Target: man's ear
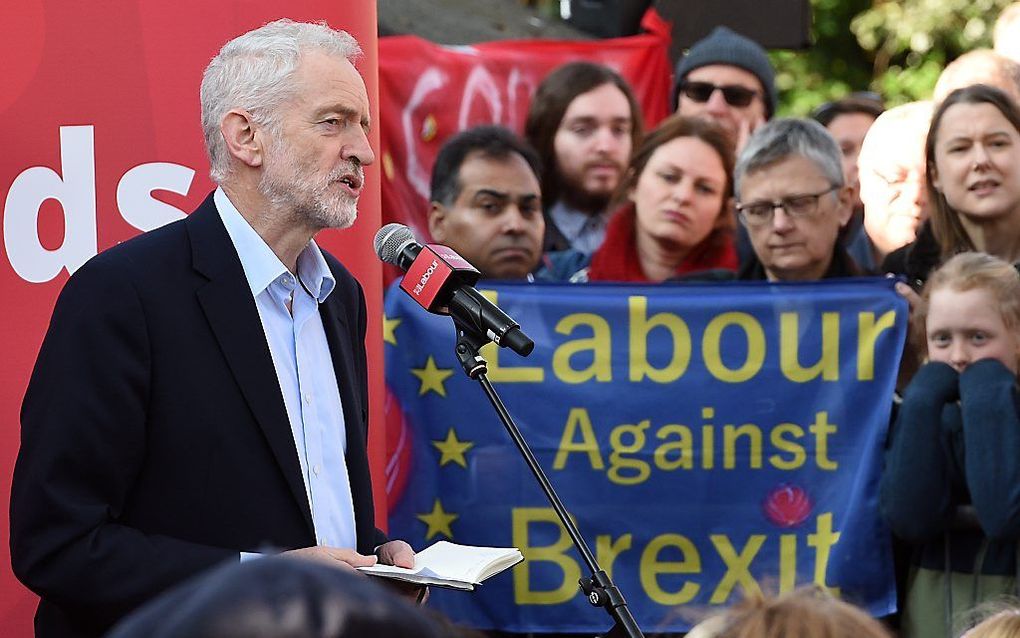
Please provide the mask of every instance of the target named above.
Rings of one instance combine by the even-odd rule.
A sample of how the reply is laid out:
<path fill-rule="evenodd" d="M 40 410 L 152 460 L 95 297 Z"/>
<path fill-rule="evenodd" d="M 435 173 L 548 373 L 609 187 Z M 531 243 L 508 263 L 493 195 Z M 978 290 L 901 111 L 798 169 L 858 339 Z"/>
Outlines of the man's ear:
<path fill-rule="evenodd" d="M 431 238 L 438 243 L 443 243 L 445 240 L 445 223 L 447 215 L 447 211 L 444 205 L 433 200 L 430 204 L 430 209 L 428 215 L 428 227 Z"/>
<path fill-rule="evenodd" d="M 233 109 L 227 113 L 221 121 L 220 130 L 225 142 L 229 154 L 242 164 L 254 168 L 261 167 L 264 159 L 264 132 L 254 122 L 250 114 L 242 109 Z"/>

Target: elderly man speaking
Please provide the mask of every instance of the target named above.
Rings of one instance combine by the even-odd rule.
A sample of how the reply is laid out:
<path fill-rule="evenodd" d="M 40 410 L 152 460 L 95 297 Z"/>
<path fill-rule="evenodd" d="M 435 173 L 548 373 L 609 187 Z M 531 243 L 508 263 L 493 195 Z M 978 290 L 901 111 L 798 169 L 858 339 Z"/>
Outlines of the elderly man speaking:
<path fill-rule="evenodd" d="M 280 20 L 229 41 L 205 70 L 201 90 L 203 128 L 217 189 L 187 218 L 113 247 L 86 263 L 69 279 L 58 300 L 24 400 L 21 446 L 13 478 L 11 505 L 11 552 L 15 574 L 42 598 L 36 616 L 36 636 L 99 636 L 122 615 L 168 588 L 215 565 L 269 552 L 308 557 L 345 568 L 384 562 L 412 566 L 414 553 L 403 541 L 387 541 L 375 527 L 367 454 L 366 309 L 362 288 L 338 260 L 318 248 L 312 238 L 323 228 L 347 228 L 354 222 L 366 165 L 375 159 L 368 142 L 369 106 L 365 85 L 353 63 L 361 51 L 352 36 L 323 25 Z"/>

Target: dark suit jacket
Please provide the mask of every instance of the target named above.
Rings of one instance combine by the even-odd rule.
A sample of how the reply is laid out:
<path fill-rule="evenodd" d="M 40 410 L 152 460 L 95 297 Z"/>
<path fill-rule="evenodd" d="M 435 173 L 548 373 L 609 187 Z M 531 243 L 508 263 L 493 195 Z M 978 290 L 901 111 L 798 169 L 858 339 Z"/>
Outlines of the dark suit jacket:
<path fill-rule="evenodd" d="M 238 560 L 238 552 L 314 546 L 314 530 L 295 446 L 264 332 L 238 257 L 210 197 L 186 219 L 135 238 L 98 255 L 73 274 L 60 294 L 25 397 L 22 412 L 22 442 L 14 473 L 11 501 L 11 554 L 15 575 L 42 598 L 36 617 L 37 636 L 97 636 L 127 612 L 176 583 L 220 563 Z M 347 435 L 347 461 L 354 500 L 358 550 L 368 554 L 383 538 L 375 528 L 367 453 L 366 307 L 360 285 L 334 257 L 325 255 L 338 284 L 320 309 L 342 399 Z"/>

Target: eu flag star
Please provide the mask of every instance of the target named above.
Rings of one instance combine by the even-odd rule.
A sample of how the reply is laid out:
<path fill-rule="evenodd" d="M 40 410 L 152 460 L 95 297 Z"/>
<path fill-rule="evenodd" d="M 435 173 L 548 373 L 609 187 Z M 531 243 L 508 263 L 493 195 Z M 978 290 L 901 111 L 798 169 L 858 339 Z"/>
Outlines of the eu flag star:
<path fill-rule="evenodd" d="M 453 369 L 444 369 L 437 367 L 434 359 L 430 354 L 424 368 L 415 369 L 411 369 L 412 374 L 420 380 L 419 396 L 423 396 L 431 390 L 443 397 L 447 397 L 444 385 L 445 380 L 453 374 Z"/>
<path fill-rule="evenodd" d="M 427 525 L 427 528 L 425 540 L 427 541 L 440 534 L 452 539 L 453 537 L 451 525 L 455 520 L 459 518 L 459 515 L 446 512 L 443 508 L 439 499 L 435 499 L 432 511 L 426 514 L 419 514 L 415 517 Z"/>
<path fill-rule="evenodd" d="M 474 443 L 469 441 L 459 441 L 453 428 L 451 426 L 445 439 L 440 441 L 433 440 L 431 444 L 440 451 L 441 455 L 439 463 L 441 467 L 452 462 L 466 468 L 466 462 L 465 453 L 474 446 Z"/>
<path fill-rule="evenodd" d="M 383 320 L 383 335 L 385 343 L 389 343 L 393 345 L 397 345 L 397 341 L 395 333 L 396 329 L 402 321 L 402 319 L 396 318 L 388 318 L 384 313 Z"/>

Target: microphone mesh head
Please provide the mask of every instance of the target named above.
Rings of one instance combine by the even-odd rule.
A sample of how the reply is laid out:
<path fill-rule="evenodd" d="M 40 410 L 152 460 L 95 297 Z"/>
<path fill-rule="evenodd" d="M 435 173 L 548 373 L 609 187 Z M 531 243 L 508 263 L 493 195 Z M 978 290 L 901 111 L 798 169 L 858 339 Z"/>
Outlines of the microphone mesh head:
<path fill-rule="evenodd" d="M 416 241 L 413 233 L 407 226 L 397 223 L 391 223 L 380 228 L 374 239 L 374 249 L 379 258 L 384 262 L 398 266 L 398 255 L 408 244 Z"/>

